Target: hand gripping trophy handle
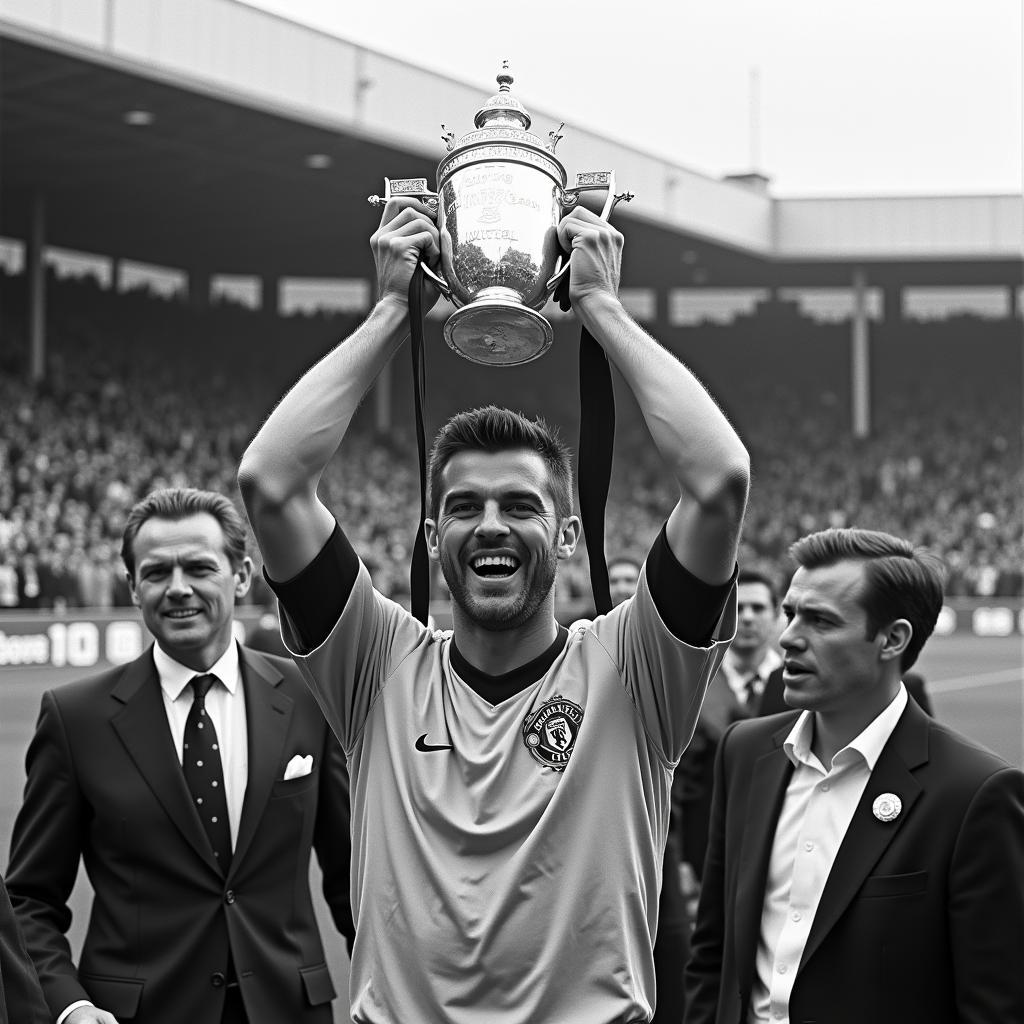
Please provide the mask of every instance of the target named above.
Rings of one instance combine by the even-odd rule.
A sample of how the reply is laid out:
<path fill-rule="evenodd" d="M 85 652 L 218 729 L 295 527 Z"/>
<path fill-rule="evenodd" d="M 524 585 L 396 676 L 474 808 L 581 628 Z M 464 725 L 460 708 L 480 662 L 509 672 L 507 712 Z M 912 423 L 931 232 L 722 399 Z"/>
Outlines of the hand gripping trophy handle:
<path fill-rule="evenodd" d="M 576 175 L 576 185 L 560 190 L 559 200 L 563 210 L 570 210 L 576 205 L 582 192 L 606 189 L 607 195 L 604 206 L 600 214 L 601 219 L 608 221 L 616 205 L 621 201 L 628 202 L 634 198 L 634 194 L 630 192 L 615 193 L 615 171 L 581 172 Z M 370 195 L 367 200 L 374 205 L 385 205 L 392 197 L 406 197 L 418 199 L 433 210 L 437 210 L 440 198 L 438 193 L 429 189 L 426 178 L 392 179 L 384 178 L 384 196 Z M 549 297 L 570 268 L 570 259 L 563 259 L 560 253 L 555 272 L 544 286 Z M 452 300 L 452 291 L 445 279 L 433 271 L 421 259 L 420 264 L 426 276 L 431 279 L 446 299 Z"/>
<path fill-rule="evenodd" d="M 397 197 L 416 198 L 436 212 L 439 205 L 439 194 L 428 188 L 426 178 L 394 179 L 384 178 L 384 196 L 370 195 L 367 201 L 375 206 L 384 205 L 392 198 Z M 421 259 L 420 265 L 424 273 L 437 287 L 444 298 L 451 300 L 452 292 L 446 281 L 436 273 Z"/>
<path fill-rule="evenodd" d="M 615 189 L 615 171 L 604 171 L 600 172 L 577 172 L 575 186 L 562 190 L 562 207 L 569 210 L 577 204 L 580 192 L 607 189 L 607 196 L 602 210 L 599 216 L 602 220 L 609 221 L 611 214 L 619 201 L 629 202 L 634 198 L 634 194 L 628 191 L 616 194 Z M 559 265 L 552 277 L 546 282 L 546 290 L 552 294 L 570 267 L 570 259 L 559 256 Z"/>

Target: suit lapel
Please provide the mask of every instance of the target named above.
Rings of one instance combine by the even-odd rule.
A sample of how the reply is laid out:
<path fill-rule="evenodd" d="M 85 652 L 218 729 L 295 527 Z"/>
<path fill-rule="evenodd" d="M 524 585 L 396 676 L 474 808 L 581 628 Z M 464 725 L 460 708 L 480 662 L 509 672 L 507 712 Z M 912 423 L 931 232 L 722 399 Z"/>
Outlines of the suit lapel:
<path fill-rule="evenodd" d="M 735 905 L 735 920 L 737 976 L 742 979 L 754 978 L 754 965 L 759 936 L 769 861 L 778 818 L 792 770 L 792 765 L 782 749 L 782 744 L 792 727 L 795 716 L 770 737 L 771 748 L 754 763 L 748 801 L 742 821 L 742 852 L 739 859 Z"/>
<path fill-rule="evenodd" d="M 146 782 L 170 818 L 199 855 L 217 872 L 221 870 L 216 863 L 210 843 L 195 812 L 174 745 L 150 648 L 143 656 L 128 665 L 111 693 L 116 707 L 111 719 L 111 724 Z"/>
<path fill-rule="evenodd" d="M 259 825 L 276 776 L 293 711 L 293 700 L 276 688 L 283 677 L 269 662 L 256 652 L 240 647 L 240 653 L 246 709 L 248 752 L 248 776 L 240 823 L 231 868 L 232 874 L 241 862 Z"/>
<path fill-rule="evenodd" d="M 801 970 L 847 907 L 886 849 L 899 833 L 921 793 L 921 787 L 911 770 L 928 760 L 928 720 L 911 699 L 882 751 L 841 843 L 821 897 L 801 960 Z M 893 821 L 884 822 L 877 819 L 872 809 L 875 798 L 888 792 L 897 795 L 903 805 L 899 814 Z"/>

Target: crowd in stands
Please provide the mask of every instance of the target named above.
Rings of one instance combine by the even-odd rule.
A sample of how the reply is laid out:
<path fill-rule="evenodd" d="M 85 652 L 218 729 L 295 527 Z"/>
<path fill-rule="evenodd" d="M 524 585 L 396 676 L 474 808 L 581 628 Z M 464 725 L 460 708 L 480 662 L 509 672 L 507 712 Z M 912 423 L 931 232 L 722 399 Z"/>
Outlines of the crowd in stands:
<path fill-rule="evenodd" d="M 126 508 L 155 486 L 196 485 L 238 497 L 234 475 L 244 447 L 274 402 L 301 372 L 356 324 L 351 317 L 301 316 L 280 320 L 231 305 L 201 309 L 139 293 L 115 296 L 87 282 L 51 282 L 46 377 L 37 387 L 27 384 L 27 332 L 16 279 L 0 280 L 0 369 L 0 609 L 120 606 L 131 603 L 118 552 Z M 1024 523 L 1022 495 L 1020 324 L 961 318 L 940 323 L 886 325 L 873 330 L 872 429 L 860 439 L 851 431 L 847 324 L 822 326 L 804 319 L 782 331 L 764 314 L 729 325 L 674 329 L 664 340 L 694 366 L 737 426 L 753 456 L 753 484 L 742 550 L 743 561 L 784 573 L 788 544 L 808 531 L 831 525 L 867 525 L 904 534 L 936 550 L 948 563 L 950 596 L 1019 596 L 1024 594 Z M 419 483 L 406 364 L 396 365 L 391 429 L 378 431 L 370 407 L 323 482 L 322 495 L 347 530 L 382 590 L 402 601 L 407 596 L 408 564 L 419 515 Z M 615 462 L 606 533 L 606 550 L 644 554 L 673 498 L 629 396 L 619 403 Z M 514 404 L 562 422 L 574 443 L 575 398 L 562 379 L 576 364 L 569 344 Z M 437 423 L 471 391 L 457 374 L 480 374 L 476 367 L 448 364 L 427 383 Z M 590 600 L 585 556 L 579 556 L 562 576 L 560 599 L 585 606 Z"/>

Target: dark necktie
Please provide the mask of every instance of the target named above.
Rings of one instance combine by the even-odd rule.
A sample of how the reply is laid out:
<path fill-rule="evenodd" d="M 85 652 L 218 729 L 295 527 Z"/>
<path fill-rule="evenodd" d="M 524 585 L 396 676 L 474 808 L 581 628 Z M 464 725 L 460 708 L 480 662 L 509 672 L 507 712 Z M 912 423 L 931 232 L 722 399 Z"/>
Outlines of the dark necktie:
<path fill-rule="evenodd" d="M 226 874 L 231 860 L 232 850 L 225 787 L 218 738 L 212 721 L 205 708 L 205 696 L 217 680 L 216 675 L 195 676 L 190 682 L 195 696 L 185 724 L 183 751 L 183 773 L 197 812 L 210 842 L 217 861 Z"/>
<path fill-rule="evenodd" d="M 759 676 L 756 673 L 747 679 L 744 684 L 744 700 L 748 709 L 754 710 L 758 697 L 758 689 Z"/>

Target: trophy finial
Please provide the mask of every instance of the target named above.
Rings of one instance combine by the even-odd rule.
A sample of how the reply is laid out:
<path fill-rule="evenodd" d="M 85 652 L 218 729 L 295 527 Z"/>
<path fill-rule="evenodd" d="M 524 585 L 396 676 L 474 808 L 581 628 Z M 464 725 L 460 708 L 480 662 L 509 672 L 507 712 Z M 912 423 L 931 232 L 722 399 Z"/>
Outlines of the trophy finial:
<path fill-rule="evenodd" d="M 499 91 L 488 99 L 475 115 L 474 123 L 477 128 L 492 127 L 504 127 L 528 130 L 531 122 L 530 116 L 520 102 L 511 93 L 511 85 L 514 80 L 509 71 L 509 60 L 502 60 L 502 71 L 497 76 Z"/>
<path fill-rule="evenodd" d="M 509 61 L 503 58 L 502 63 L 501 71 L 497 77 L 497 81 L 500 92 L 509 92 L 512 84 L 514 80 L 513 76 L 509 73 Z"/>

